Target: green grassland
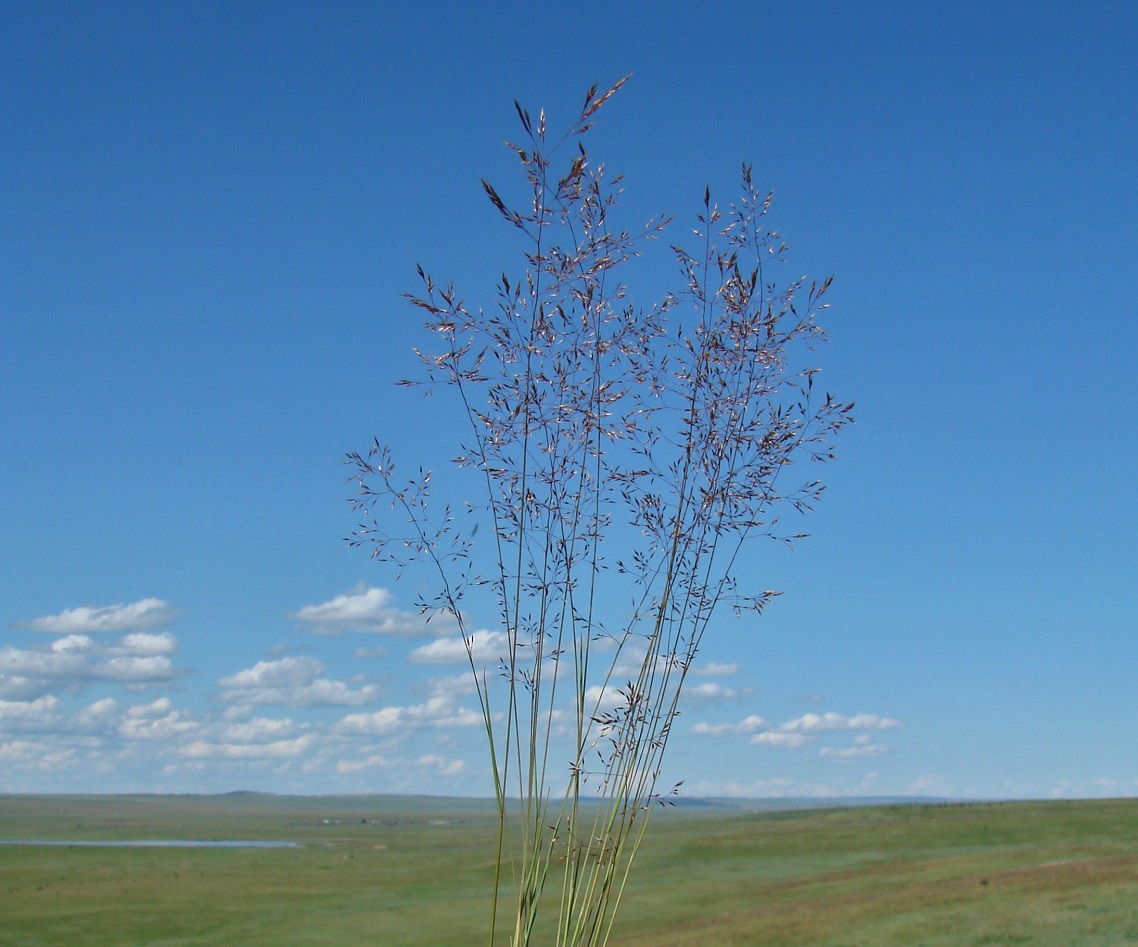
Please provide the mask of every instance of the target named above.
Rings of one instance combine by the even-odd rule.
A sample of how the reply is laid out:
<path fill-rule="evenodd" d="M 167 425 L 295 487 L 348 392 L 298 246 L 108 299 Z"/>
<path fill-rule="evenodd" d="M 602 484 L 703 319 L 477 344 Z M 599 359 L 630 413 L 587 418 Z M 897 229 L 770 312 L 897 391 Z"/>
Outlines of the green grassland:
<path fill-rule="evenodd" d="M 641 851 L 613 941 L 614 947 L 683 947 L 699 945 L 827 945 L 1114 945 L 1138 943 L 1138 800 L 861 807 L 748 813 L 723 807 L 694 807 L 660 813 Z M 252 839 L 296 841 L 295 848 L 262 849 L 35 847 L 0 845 L 0 945 L 254 945 L 351 944 L 460 946 L 484 944 L 494 828 L 492 811 L 486 802 L 402 797 L 307 798 L 237 795 L 233 796 L 0 796 L 0 838 L 74 840 L 171 839 Z"/>

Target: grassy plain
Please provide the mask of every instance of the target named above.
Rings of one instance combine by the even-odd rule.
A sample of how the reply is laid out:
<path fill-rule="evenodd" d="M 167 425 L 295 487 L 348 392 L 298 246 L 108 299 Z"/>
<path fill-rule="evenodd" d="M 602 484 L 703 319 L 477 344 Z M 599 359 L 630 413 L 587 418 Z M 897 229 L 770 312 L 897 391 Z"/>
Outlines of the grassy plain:
<path fill-rule="evenodd" d="M 930 945 L 1116 945 L 1138 943 L 1138 800 L 947 805 L 917 805 L 745 813 L 711 807 L 668 811 L 657 818 L 641 851 L 613 942 L 614 947 Z M 170 839 L 274 839 L 300 842 L 296 848 L 261 849 L 32 847 L 0 845 L 0 944 L 5 945 L 393 945 L 455 947 L 484 944 L 493 819 L 487 803 L 390 797 L 305 798 L 242 795 L 213 797 L 0 796 L 0 838 L 75 840 Z"/>

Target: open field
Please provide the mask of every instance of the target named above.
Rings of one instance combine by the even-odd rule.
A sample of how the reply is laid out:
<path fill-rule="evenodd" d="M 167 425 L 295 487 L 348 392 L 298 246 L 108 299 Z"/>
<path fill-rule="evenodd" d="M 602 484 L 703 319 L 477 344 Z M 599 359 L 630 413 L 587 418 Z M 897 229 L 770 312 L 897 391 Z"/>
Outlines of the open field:
<path fill-rule="evenodd" d="M 642 849 L 613 943 L 622 947 L 769 945 L 1114 945 L 1138 943 L 1138 800 L 947 805 L 916 805 L 747 813 L 712 807 L 661 813 Z M 368 944 L 455 947 L 484 944 L 493 819 L 486 802 L 381 797 L 307 798 L 238 795 L 216 797 L 0 796 L 0 838 L 73 840 L 174 839 L 280 839 L 301 843 L 295 848 L 265 849 L 32 847 L 0 845 L 0 945 Z"/>

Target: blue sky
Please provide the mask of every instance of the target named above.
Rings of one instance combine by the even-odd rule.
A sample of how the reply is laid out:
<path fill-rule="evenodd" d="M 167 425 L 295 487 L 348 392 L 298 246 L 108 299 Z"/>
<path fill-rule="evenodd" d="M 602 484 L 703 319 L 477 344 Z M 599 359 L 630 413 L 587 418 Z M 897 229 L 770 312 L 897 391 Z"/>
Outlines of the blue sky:
<path fill-rule="evenodd" d="M 1138 451 L 1137 313 L 1131 284 L 1138 267 L 1138 77 L 1132 65 L 1138 18 L 1127 5 L 849 4 L 618 4 L 391 5 L 209 4 L 4 7 L 0 23 L 0 791 L 409 791 L 486 795 L 491 789 L 476 709 L 447 625 L 424 626 L 413 609 L 421 578 L 402 579 L 343 542 L 352 525 L 344 455 L 380 437 L 408 464 L 445 465 L 457 434 L 444 405 L 392 385 L 415 371 L 420 320 L 403 300 L 419 262 L 489 306 L 497 273 L 517 266 L 519 246 L 482 194 L 479 178 L 516 185 L 516 162 L 500 141 L 517 134 L 513 98 L 567 126 L 588 86 L 634 75 L 588 136 L 592 156 L 627 176 L 622 212 L 630 227 L 665 209 L 687 230 L 707 185 L 726 202 L 744 160 L 776 195 L 773 215 L 801 272 L 835 278 L 821 363 L 827 388 L 858 403 L 857 425 L 844 433 L 825 499 L 793 553 L 759 548 L 747 569 L 783 594 L 760 619 L 722 616 L 708 636 L 667 770 L 692 794 L 791 795 L 1097 796 L 1138 794 L 1138 510 L 1133 483 Z M 664 260 L 646 264 L 645 283 L 673 278 Z"/>

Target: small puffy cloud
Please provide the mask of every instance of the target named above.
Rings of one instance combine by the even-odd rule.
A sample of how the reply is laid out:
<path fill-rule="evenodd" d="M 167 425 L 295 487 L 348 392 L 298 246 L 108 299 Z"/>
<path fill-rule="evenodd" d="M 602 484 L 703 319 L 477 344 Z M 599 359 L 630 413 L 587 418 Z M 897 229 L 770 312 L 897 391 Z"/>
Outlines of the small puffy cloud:
<path fill-rule="evenodd" d="M 509 646 L 509 637 L 506 632 L 497 631 L 479 630 L 465 638 L 441 638 L 415 649 L 409 656 L 409 660 L 414 663 L 431 664 L 466 663 L 472 658 L 475 663 L 496 662 L 508 654 Z"/>
<path fill-rule="evenodd" d="M 923 774 L 906 788 L 907 793 L 917 795 L 933 794 L 942 795 L 952 795 L 952 786 L 943 775 L 931 774 Z"/>
<path fill-rule="evenodd" d="M 358 647 L 353 653 L 353 657 L 359 659 L 366 659 L 386 657 L 390 652 L 388 648 L 384 646 L 377 646 L 373 647 Z"/>
<path fill-rule="evenodd" d="M 358 713 L 345 716 L 334 729 L 341 734 L 374 736 L 391 734 L 401 730 L 406 708 L 390 706 L 371 713 Z"/>
<path fill-rule="evenodd" d="M 858 793 L 867 794 L 874 790 L 878 783 L 880 778 L 880 771 L 874 770 L 865 774 L 857 789 Z"/>
<path fill-rule="evenodd" d="M 361 586 L 318 605 L 306 606 L 291 614 L 291 618 L 306 624 L 317 634 L 336 634 L 345 629 L 380 634 L 409 637 L 438 633 L 455 629 L 455 623 L 451 617 L 440 614 L 430 619 L 425 615 L 397 609 L 390 605 L 391 595 L 386 589 Z"/>
<path fill-rule="evenodd" d="M 152 634 L 141 632 L 129 634 L 119 641 L 104 646 L 85 635 L 71 634 L 58 639 L 48 648 L 21 649 L 10 647 L 0 648 L 0 698 L 32 698 L 59 687 L 67 687 L 99 681 L 120 683 L 132 687 L 169 681 L 176 673 L 167 655 L 176 649 L 176 639 L 170 633 Z"/>
<path fill-rule="evenodd" d="M 416 761 L 418 766 L 436 769 L 439 774 L 445 776 L 455 776 L 462 775 L 466 770 L 466 763 L 461 760 L 453 760 L 449 761 L 443 756 L 436 754 L 429 754 L 421 757 Z"/>
<path fill-rule="evenodd" d="M 142 632 L 125 635 L 111 650 L 115 653 L 139 657 L 162 656 L 174 654 L 178 648 L 176 636 L 168 632 L 153 634 Z"/>
<path fill-rule="evenodd" d="M 52 695 L 47 695 L 30 701 L 14 701 L 0 700 L 0 723 L 11 723 L 16 722 L 38 724 L 54 721 L 59 703 L 58 699 Z"/>
<path fill-rule="evenodd" d="M 43 633 L 61 635 L 82 635 L 92 633 L 113 632 L 149 631 L 169 624 L 178 614 L 166 601 L 155 598 L 147 598 L 134 603 L 97 607 L 84 606 L 65 610 L 58 614 L 18 622 L 16 626 Z"/>
<path fill-rule="evenodd" d="M 647 658 L 647 650 L 639 642 L 633 641 L 623 646 L 619 655 L 613 664 L 611 670 L 612 677 L 616 679 L 625 678 L 637 679 L 645 667 Z M 675 671 L 675 661 L 663 655 L 658 655 L 655 660 L 655 668 L 658 674 L 668 673 L 670 663 Z M 602 642 L 594 640 L 593 647 Z"/>
<path fill-rule="evenodd" d="M 262 661 L 253 667 L 218 681 L 223 690 L 222 699 L 230 703 L 249 706 L 271 704 L 296 707 L 329 706 L 358 706 L 373 702 L 380 692 L 376 685 L 367 685 L 355 690 L 343 682 L 320 677 L 325 668 L 321 662 L 311 657 L 286 657 L 273 661 Z"/>
<path fill-rule="evenodd" d="M 88 706 L 77 715 L 77 723 L 82 727 L 87 728 L 104 726 L 113 721 L 117 714 L 117 704 L 114 699 L 108 697 L 95 702 Z"/>
<path fill-rule="evenodd" d="M 47 743 L 15 740 L 8 742 L 0 742 L 0 764 L 27 770 L 36 770 L 49 773 L 65 769 L 75 764 L 76 754 L 73 748 L 60 749 Z"/>
<path fill-rule="evenodd" d="M 29 741 L 15 740 L 6 742 L 0 742 L 0 763 L 13 764 L 30 762 L 40 757 L 47 749 L 45 744 Z"/>
<path fill-rule="evenodd" d="M 736 674 L 738 670 L 738 663 L 723 663 L 709 662 L 708 664 L 693 668 L 693 673 L 702 676 L 730 676 Z"/>
<path fill-rule="evenodd" d="M 839 762 L 848 762 L 862 758 L 878 756 L 886 752 L 888 748 L 885 744 L 864 743 L 844 748 L 824 747 L 819 750 L 819 757 Z"/>
<path fill-rule="evenodd" d="M 199 740 L 182 747 L 178 752 L 183 756 L 190 759 L 213 759 L 246 760 L 292 758 L 302 755 L 310 749 L 316 740 L 315 734 L 305 734 L 293 739 L 281 740 L 265 743 L 215 743 Z"/>
<path fill-rule="evenodd" d="M 158 716 L 170 712 L 171 708 L 171 703 L 168 697 L 162 697 L 148 704 L 142 705 L 136 705 L 127 709 L 126 716 L 130 718 L 141 718 Z"/>
<path fill-rule="evenodd" d="M 323 706 L 361 706 L 375 701 L 379 696 L 379 687 L 373 684 L 364 686 L 354 690 L 342 681 L 326 679 L 318 679 L 305 686 L 281 690 L 275 693 L 262 693 L 254 703 L 272 703 L 300 707 Z"/>
<path fill-rule="evenodd" d="M 168 658 L 161 656 L 140 657 L 128 656 L 119 656 L 93 666 L 90 671 L 90 676 L 95 679 L 130 684 L 141 684 L 165 682 L 173 678 L 174 672 L 172 664 Z"/>
<path fill-rule="evenodd" d="M 807 738 L 801 734 L 769 731 L 753 734 L 750 739 L 751 745 L 761 745 L 774 746 L 795 749 L 801 747 Z"/>
<path fill-rule="evenodd" d="M 902 727 L 899 721 L 874 714 L 861 714 L 850 716 L 828 712 L 823 714 L 810 713 L 779 724 L 773 724 L 757 716 L 751 716 L 738 723 L 723 723 L 719 724 L 697 723 L 692 728 L 692 733 L 699 735 L 750 734 L 751 745 L 772 746 L 796 749 L 824 734 L 855 731 L 878 731 Z M 819 755 L 836 760 L 845 760 L 878 755 L 885 750 L 885 746 L 875 745 L 871 748 L 869 734 L 863 733 L 855 737 L 855 746 L 848 751 L 826 748 Z"/>
<path fill-rule="evenodd" d="M 621 691 L 620 687 L 611 684 L 606 686 L 594 685 L 587 688 L 584 695 L 584 705 L 587 710 L 596 707 L 602 710 L 613 710 L 626 707 L 628 703 L 627 698 Z"/>
<path fill-rule="evenodd" d="M 384 757 L 379 755 L 372 755 L 363 760 L 342 760 L 337 763 L 337 771 L 342 774 L 357 772 L 367 768 L 382 767 L 390 766 L 390 761 Z"/>
<path fill-rule="evenodd" d="M 247 743 L 278 740 L 289 736 L 296 730 L 296 724 L 290 719 L 255 718 L 248 721 L 232 724 L 225 729 L 221 736 L 223 741 L 235 743 Z"/>
<path fill-rule="evenodd" d="M 51 683 L 41 678 L 30 678 L 24 676 L 0 673 L 0 700 L 30 700 L 42 696 L 51 689 Z"/>
<path fill-rule="evenodd" d="M 798 732 L 814 734 L 852 730 L 880 730 L 901 728 L 901 722 L 874 714 L 861 714 L 850 716 L 830 712 L 822 714 L 808 713 L 799 718 L 781 724 L 778 729 L 785 732 Z"/>
<path fill-rule="evenodd" d="M 93 641 L 89 636 L 71 634 L 53 641 L 50 648 L 54 652 L 79 652 L 89 650 L 93 645 Z"/>
<path fill-rule="evenodd" d="M 183 720 L 178 711 L 171 711 L 165 715 L 158 717 L 140 716 L 128 717 L 120 723 L 119 732 L 124 738 L 132 740 L 166 740 L 188 734 L 199 729 L 199 725 L 192 721 Z"/>
<path fill-rule="evenodd" d="M 470 669 L 456 674 L 442 677 L 431 678 L 420 688 L 430 697 L 444 696 L 471 695 L 476 692 L 477 683 Z"/>
<path fill-rule="evenodd" d="M 691 730 L 692 734 L 718 736 L 728 734 L 745 733 L 754 733 L 769 727 L 768 721 L 757 715 L 751 715 L 738 723 L 709 724 L 701 722 L 694 725 Z"/>
<path fill-rule="evenodd" d="M 407 730 L 428 727 L 442 728 L 476 726 L 484 723 L 481 714 L 460 706 L 450 696 L 431 697 L 425 704 L 406 706 L 389 706 L 372 713 L 358 713 L 345 716 L 334 728 L 337 733 L 348 736 L 373 736 L 394 735 Z"/>
<path fill-rule="evenodd" d="M 235 690 L 302 685 L 310 683 L 325 669 L 323 664 L 315 658 L 304 656 L 300 657 L 286 657 L 271 661 L 259 661 L 253 668 L 245 669 L 230 677 L 222 678 L 219 682 L 222 687 Z"/>
<path fill-rule="evenodd" d="M 54 678 L 71 676 L 80 674 L 87 665 L 85 656 L 67 650 L 61 651 L 36 651 L 28 649 L 17 649 L 10 646 L 0 650 L 0 674 L 40 678 Z"/>
<path fill-rule="evenodd" d="M 704 682 L 699 684 L 685 688 L 684 693 L 688 696 L 698 700 L 731 699 L 738 697 L 740 693 L 737 689 L 725 687 L 717 682 Z"/>

